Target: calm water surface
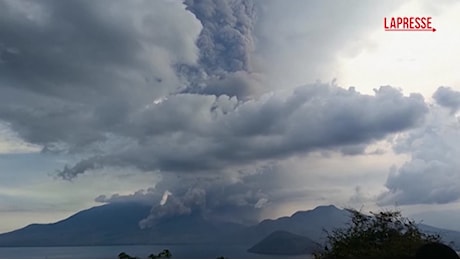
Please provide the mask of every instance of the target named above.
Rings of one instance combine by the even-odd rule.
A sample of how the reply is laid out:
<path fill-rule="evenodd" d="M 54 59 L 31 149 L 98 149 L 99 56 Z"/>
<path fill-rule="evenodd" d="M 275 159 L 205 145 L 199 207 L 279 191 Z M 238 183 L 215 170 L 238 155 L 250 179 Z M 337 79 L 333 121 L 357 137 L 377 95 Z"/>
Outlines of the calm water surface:
<path fill-rule="evenodd" d="M 228 258 L 312 258 L 312 255 L 285 256 L 267 255 L 254 254 L 246 252 L 247 247 L 235 246 L 221 246 L 199 245 L 141 245 L 137 246 L 129 245 L 124 246 L 118 245 L 116 246 L 104 246 L 82 247 L 0 247 L 0 258 L 78 258 L 100 258 L 104 259 L 117 258 L 119 253 L 124 252 L 132 256 L 136 256 L 142 258 L 146 258 L 149 254 L 153 253 L 157 254 L 164 249 L 170 249 L 173 258 L 210 258 L 214 259 L 221 256 Z"/>

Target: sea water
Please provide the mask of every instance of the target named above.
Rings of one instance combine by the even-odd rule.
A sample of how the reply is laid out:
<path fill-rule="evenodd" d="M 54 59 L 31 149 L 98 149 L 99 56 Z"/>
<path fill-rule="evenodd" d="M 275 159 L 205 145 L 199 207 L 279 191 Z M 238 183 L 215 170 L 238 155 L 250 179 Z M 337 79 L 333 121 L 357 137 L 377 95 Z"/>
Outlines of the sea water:
<path fill-rule="evenodd" d="M 68 247 L 0 247 L 0 258 L 51 258 L 69 259 L 74 258 L 96 258 L 103 259 L 118 258 L 118 254 L 122 252 L 141 258 L 146 258 L 152 253 L 157 254 L 167 248 L 172 254 L 172 258 L 204 258 L 215 259 L 219 257 L 232 258 L 312 258 L 312 255 L 297 255 L 293 256 L 287 255 L 265 255 L 250 253 L 246 251 L 247 247 L 237 246 L 195 245 L 118 245 L 114 246 L 90 246 Z"/>

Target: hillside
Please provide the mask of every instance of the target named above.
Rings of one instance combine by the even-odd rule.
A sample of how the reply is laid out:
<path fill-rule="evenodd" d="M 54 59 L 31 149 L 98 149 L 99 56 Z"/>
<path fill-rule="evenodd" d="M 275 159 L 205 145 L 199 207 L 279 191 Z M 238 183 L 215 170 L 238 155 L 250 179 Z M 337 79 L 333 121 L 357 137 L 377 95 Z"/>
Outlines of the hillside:
<path fill-rule="evenodd" d="M 198 213 L 160 219 L 156 225 L 149 229 L 140 229 L 138 223 L 150 213 L 151 207 L 144 204 L 129 202 L 131 203 L 113 203 L 95 207 L 81 211 L 66 219 L 50 224 L 33 224 L 11 232 L 0 234 L 0 246 L 72 246 L 95 245 L 138 244 L 179 244 L 208 243 L 231 245 L 242 245 L 248 248 L 269 237 L 271 242 L 274 235 L 279 241 L 285 238 L 289 241 L 295 241 L 292 237 L 301 236 L 300 240 L 314 241 L 322 244 L 325 239 L 324 230 L 331 230 L 346 225 L 350 219 L 349 213 L 332 205 L 326 206 L 320 206 L 314 209 L 305 211 L 299 211 L 289 216 L 271 220 L 265 220 L 256 225 L 248 227 L 233 223 L 211 221 Z M 460 232 L 436 228 L 431 226 L 419 225 L 422 230 L 441 234 L 446 242 L 454 242 L 457 249 L 460 244 Z M 289 236 L 279 231 L 289 232 L 292 236 Z"/>
<path fill-rule="evenodd" d="M 298 235 L 285 231 L 275 231 L 269 235 L 261 241 L 249 249 L 248 248 L 248 252 L 263 254 L 293 255 L 298 255 L 309 254 L 314 251 L 318 249 L 320 245 L 314 241 L 306 237 Z"/>
<path fill-rule="evenodd" d="M 20 229 L 0 235 L 0 246 L 35 246 L 88 245 L 111 244 L 134 244 L 139 243 L 144 240 L 147 234 L 139 229 L 138 221 L 148 215 L 151 207 L 143 204 L 133 203 L 115 203 L 95 207 L 85 210 L 79 212 L 66 219 L 50 224 L 32 224 Z"/>
<path fill-rule="evenodd" d="M 337 227 L 341 227 L 350 221 L 350 216 L 347 211 L 339 209 L 332 205 L 328 206 L 319 206 L 314 209 L 305 211 L 299 211 L 288 217 L 283 217 L 273 220 L 269 219 L 265 220 L 254 226 L 247 228 L 240 234 L 239 241 L 244 241 L 249 244 L 253 245 L 273 232 L 279 230 L 288 231 L 288 232 L 304 236 L 321 243 L 325 240 L 325 234 L 324 230 L 331 230 Z"/>

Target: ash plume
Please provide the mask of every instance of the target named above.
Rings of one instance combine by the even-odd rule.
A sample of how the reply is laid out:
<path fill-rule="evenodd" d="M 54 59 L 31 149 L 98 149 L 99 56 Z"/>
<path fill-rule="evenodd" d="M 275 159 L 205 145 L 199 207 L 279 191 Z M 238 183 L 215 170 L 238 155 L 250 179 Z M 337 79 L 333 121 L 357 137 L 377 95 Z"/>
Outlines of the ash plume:
<path fill-rule="evenodd" d="M 203 26 L 196 43 L 199 50 L 199 62 L 200 67 L 193 69 L 188 66 L 181 66 L 180 71 L 186 74 L 190 84 L 184 92 L 205 94 L 218 96 L 223 95 L 235 96 L 242 99 L 260 92 L 260 88 L 257 77 L 251 70 L 251 54 L 254 50 L 253 30 L 256 19 L 256 10 L 254 2 L 247 0 L 214 1 L 210 0 L 185 0 L 186 9 L 193 13 Z M 201 75 L 198 80 L 196 75 Z"/>
<path fill-rule="evenodd" d="M 254 41 L 252 36 L 256 15 L 254 2 L 247 0 L 214 1 L 210 0 L 185 0 L 184 2 L 188 10 L 193 13 L 202 24 L 203 28 L 197 41 L 197 45 L 200 51 L 200 56 L 199 61 L 208 75 L 218 75 L 231 72 L 244 71 L 251 72 L 250 59 L 250 54 L 253 50 L 254 46 Z"/>
<path fill-rule="evenodd" d="M 149 216 L 139 222 L 140 228 L 149 228 L 155 225 L 159 219 L 177 216 L 182 215 L 188 215 L 195 211 L 205 208 L 206 200 L 206 190 L 199 188 L 191 188 L 185 192 L 182 196 L 177 196 L 169 191 L 165 191 L 163 195 L 162 199 L 158 205 L 152 208 Z"/>

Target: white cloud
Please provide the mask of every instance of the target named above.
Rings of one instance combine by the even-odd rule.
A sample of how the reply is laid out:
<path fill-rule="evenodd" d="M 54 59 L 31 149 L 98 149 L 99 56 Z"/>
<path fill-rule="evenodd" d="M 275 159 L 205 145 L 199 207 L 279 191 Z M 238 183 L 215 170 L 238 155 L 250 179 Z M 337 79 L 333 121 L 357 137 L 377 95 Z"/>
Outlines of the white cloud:
<path fill-rule="evenodd" d="M 395 149 L 397 152 L 410 154 L 411 158 L 400 167 L 396 167 L 392 169 L 385 184 L 388 190 L 380 195 L 379 203 L 384 204 L 396 204 L 400 205 L 413 204 L 444 204 L 458 201 L 460 198 L 460 175 L 458 169 L 460 169 L 460 164 L 458 160 L 460 153 L 459 133 L 460 127 L 460 120 L 447 109 L 437 106 L 433 106 L 426 124 L 422 127 L 410 131 L 396 140 Z"/>
<path fill-rule="evenodd" d="M 369 93 L 373 90 L 369 86 L 391 85 L 402 88 L 405 93 L 418 92 L 428 98 L 440 86 L 460 86 L 460 77 L 456 70 L 456 66 L 460 61 L 460 51 L 458 47 L 460 43 L 460 37 L 456 26 L 460 21 L 457 14 L 460 10 L 460 4 L 456 2 L 443 1 L 435 4 L 431 1 L 406 1 L 398 9 L 369 18 L 369 22 L 378 22 L 379 26 L 373 29 L 368 37 L 372 44 L 372 48 L 362 49 L 361 53 L 353 57 L 341 57 L 339 64 L 338 83 L 345 86 L 355 86 L 359 90 L 365 93 Z M 392 17 L 395 16 L 431 16 L 436 32 L 384 32 L 383 27 L 383 17 Z"/>

